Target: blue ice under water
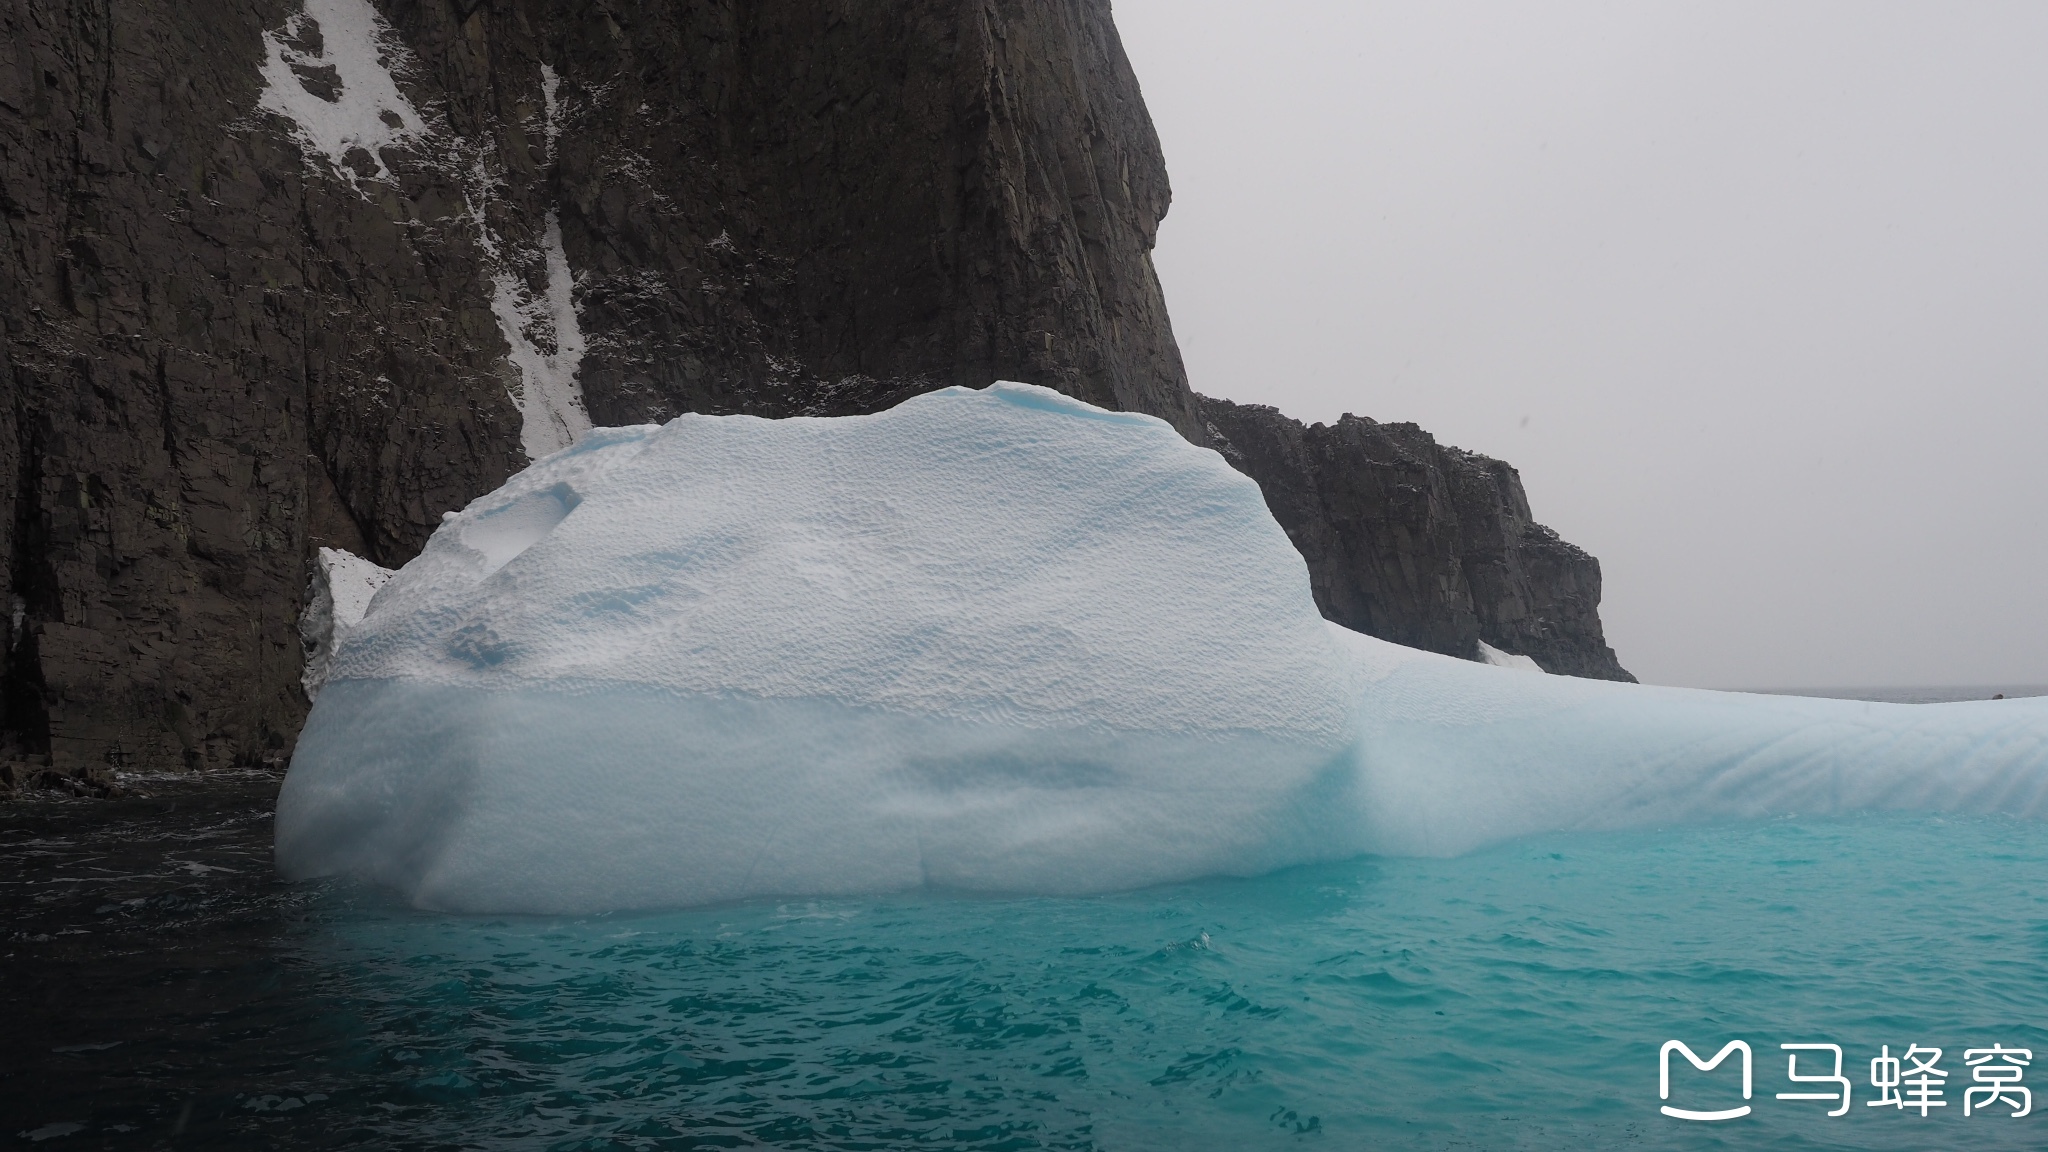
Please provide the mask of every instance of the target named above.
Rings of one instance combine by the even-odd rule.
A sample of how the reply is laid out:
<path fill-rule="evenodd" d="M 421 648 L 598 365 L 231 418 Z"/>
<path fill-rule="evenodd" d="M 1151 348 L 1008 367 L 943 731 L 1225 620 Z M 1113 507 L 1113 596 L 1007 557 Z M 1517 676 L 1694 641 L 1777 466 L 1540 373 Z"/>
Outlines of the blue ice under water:
<path fill-rule="evenodd" d="M 280 1072 L 246 1108 L 295 1107 L 274 1132 L 307 1127 L 400 1147 L 1145 1149 L 2038 1148 L 2048 1145 L 2048 1099 L 2035 1116 L 1962 1115 L 1963 1049 L 2001 1044 L 2038 1053 L 2027 1081 L 2048 1085 L 2048 830 L 2035 820 L 1886 815 L 1535 837 L 1454 859 L 1367 858 L 1106 896 L 995 900 L 925 894 L 745 905 L 634 917 L 470 918 L 419 912 L 360 887 L 330 889 L 296 963 L 327 991 L 330 1060 Z M 1707 1055 L 1732 1038 L 1756 1050 L 1754 1115 L 1714 1126 L 1659 1115 L 1657 1049 L 1671 1038 Z M 1916 1044 L 1942 1047 L 1949 1105 L 1928 1117 L 1870 1106 L 1869 1058 Z M 1830 1120 L 1821 1105 L 1775 1101 L 1788 1085 L 1780 1042 L 1838 1042 L 1856 1086 L 1851 1114 Z M 1715 1108 L 1738 1093 L 1725 1065 L 1717 1080 L 1674 1076 L 1684 1103 Z"/>

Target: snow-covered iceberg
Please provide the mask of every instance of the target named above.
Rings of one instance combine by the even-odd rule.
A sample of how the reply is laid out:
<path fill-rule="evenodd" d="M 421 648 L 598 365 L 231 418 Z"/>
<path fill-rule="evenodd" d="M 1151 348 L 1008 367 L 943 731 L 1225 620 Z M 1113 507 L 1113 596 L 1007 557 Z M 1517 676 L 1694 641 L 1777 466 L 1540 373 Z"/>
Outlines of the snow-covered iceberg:
<path fill-rule="evenodd" d="M 1085 891 L 1284 865 L 1339 834 L 1329 825 L 1353 762 L 1343 655 L 1309 599 L 1303 566 L 1252 483 L 1153 418 L 1101 411 L 1039 387 L 1000 386 L 923 395 L 877 416 L 783 420 L 685 415 L 664 426 L 595 431 L 447 519 L 420 556 L 395 575 L 337 647 L 278 804 L 278 861 L 288 876 L 358 872 L 441 908 L 547 911 L 687 904 L 759 895 L 889 890 L 928 884 L 987 890 Z"/>
<path fill-rule="evenodd" d="M 1360 852 L 1450 853 L 1531 831 L 1873 808 L 2048 812 L 2048 709 L 2035 702 L 1910 707 L 1733 695 L 1570 680 L 1418 653 L 1327 625 L 1314 609 L 1303 564 L 1250 481 L 1155 418 L 1102 411 L 1038 387 L 1005 385 L 930 393 L 871 417 L 775 420 L 687 415 L 660 427 L 597 430 L 447 519 L 425 550 L 378 591 L 362 621 L 340 634 L 278 804 L 277 861 L 292 878 L 348 872 L 396 887 L 422 906 L 478 911 L 582 911 L 934 886 L 983 891 L 1083 892 L 1278 866 Z"/>

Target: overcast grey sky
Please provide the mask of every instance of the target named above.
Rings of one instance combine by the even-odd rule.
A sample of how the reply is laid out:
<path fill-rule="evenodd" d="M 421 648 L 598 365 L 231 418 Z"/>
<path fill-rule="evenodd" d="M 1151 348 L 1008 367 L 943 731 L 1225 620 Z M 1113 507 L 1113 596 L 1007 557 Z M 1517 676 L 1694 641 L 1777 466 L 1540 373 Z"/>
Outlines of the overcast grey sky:
<path fill-rule="evenodd" d="M 1175 194 L 1156 260 L 1196 390 L 1327 422 L 1343 412 L 1419 423 L 1443 441 L 1505 458 L 1520 468 L 1538 517 L 1603 560 L 1607 635 L 1626 665 L 1649 682 L 1724 687 L 2048 683 L 2048 255 L 2048 3 L 1390 3 L 1374 0 L 1114 0 L 1118 22 L 1163 142 Z"/>

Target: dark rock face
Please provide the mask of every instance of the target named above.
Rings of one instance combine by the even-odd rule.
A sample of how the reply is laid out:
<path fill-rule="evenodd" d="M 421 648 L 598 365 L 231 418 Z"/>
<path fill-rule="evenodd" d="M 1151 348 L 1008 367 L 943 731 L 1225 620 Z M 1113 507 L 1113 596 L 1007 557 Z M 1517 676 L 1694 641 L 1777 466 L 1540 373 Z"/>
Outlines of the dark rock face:
<path fill-rule="evenodd" d="M 7 527 L 0 603 L 10 606 L 0 751 L 11 776 L 219 766 L 285 757 L 304 713 L 295 630 L 312 547 L 329 543 L 395 566 L 413 555 L 444 512 L 490 489 L 523 464 L 516 356 L 493 305 L 497 277 L 523 307 L 550 288 L 546 234 L 555 220 L 581 318 L 583 403 L 600 424 L 661 419 L 686 410 L 779 415 L 871 411 L 922 388 L 1010 377 L 1053 385 L 1099 404 L 1158 413 L 1193 433 L 1193 410 L 1148 253 L 1169 193 L 1156 141 L 1103 0 L 800 0 L 668 5 L 545 0 L 382 0 L 384 64 L 431 128 L 397 147 L 313 156 L 264 100 L 267 34 L 301 56 L 331 50 L 338 35 L 281 0 L 192 5 L 174 0 L 0 0 L 0 373 L 0 504 Z M 347 101 L 345 72 L 304 63 L 293 73 L 312 98 Z M 538 355 L 561 354 L 566 334 L 536 323 L 528 334 Z"/>
<path fill-rule="evenodd" d="M 629 4 L 606 0 L 0 0 L 0 602 L 9 612 L 0 676 L 0 782 L 62 778 L 101 788 L 113 769 L 200 769 L 283 760 L 305 715 L 297 621 L 314 548 L 335 545 L 393 567 L 413 556 L 440 519 L 524 465 L 544 382 L 575 392 L 555 416 L 617 425 L 694 411 L 778 416 L 872 411 L 927 388 L 1008 378 L 1051 385 L 1098 405 L 1155 413 L 1205 443 L 1149 256 L 1169 195 L 1163 159 L 1104 0 L 767 0 Z M 358 112 L 348 137 L 308 128 L 289 101 Z"/>
<path fill-rule="evenodd" d="M 1471 659 L 1480 643 L 1532 658 L 1549 673 L 1632 681 L 1604 640 L 1598 613 L 1601 583 L 1599 561 L 1533 521 L 1518 473 L 1506 463 L 1438 444 L 1413 424 L 1386 424 L 1347 415 L 1334 426 L 1301 424 L 1270 408 L 1198 397 L 1198 405 L 1214 444 L 1231 464 L 1258 482 L 1275 517 L 1305 556 L 1319 609 L 1332 621 L 1393 642 Z"/>
<path fill-rule="evenodd" d="M 319 540 L 393 557 L 419 545 L 437 515 L 517 466 L 517 427 L 498 374 L 493 320 L 476 294 L 478 264 L 469 242 L 408 224 L 447 184 L 422 170 L 414 202 L 385 187 L 373 200 L 307 172 L 298 148 L 255 114 L 264 31 L 285 21 L 283 5 L 8 3 L 0 6 L 0 294 L 6 354 L 0 501 L 9 512 L 5 596 L 11 606 L 0 755 L 79 778 L 115 769 L 205 768 L 283 758 L 303 717 L 294 626 L 310 547 Z"/>
<path fill-rule="evenodd" d="M 562 24 L 564 86 L 587 111 L 564 144 L 553 180 L 569 260 L 582 277 L 583 322 L 593 344 L 581 377 L 592 416 L 602 425 L 662 419 L 682 411 L 828 414 L 875 410 L 928 387 L 1016 379 L 1053 386 L 1097 405 L 1159 414 L 1192 435 L 1197 423 L 1149 254 L 1170 196 L 1160 149 L 1104 0 L 999 0 L 967 2 L 781 2 L 691 6 Z"/>

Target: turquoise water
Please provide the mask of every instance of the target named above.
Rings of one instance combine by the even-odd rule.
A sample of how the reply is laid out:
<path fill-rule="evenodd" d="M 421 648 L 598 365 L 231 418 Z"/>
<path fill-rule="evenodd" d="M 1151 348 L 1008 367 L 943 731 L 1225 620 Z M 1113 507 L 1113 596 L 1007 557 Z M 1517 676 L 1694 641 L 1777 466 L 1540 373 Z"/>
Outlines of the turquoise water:
<path fill-rule="evenodd" d="M 1967 1080 L 1961 1049 L 2001 1043 L 2048 1053 L 2048 838 L 2037 825 L 1990 821 L 1874 819 L 1544 839 L 1456 860 L 1369 860 L 1087 900 L 906 898 L 807 902 L 672 915 L 561 920 L 455 920 L 345 902 L 305 945 L 309 961 L 346 979 L 351 995 L 336 1047 L 363 1066 L 406 1070 L 371 1130 L 406 1141 L 572 1147 L 732 1146 L 1018 1148 L 1564 1148 L 1621 1146 L 1839 1148 L 2048 1146 L 2048 1117 L 1961 1116 L 1960 1098 L 1928 1118 L 1869 1106 L 1868 1061 L 1880 1044 L 1944 1046 L 1951 1082 Z M 1668 1120 L 1657 1112 L 1657 1049 L 1675 1037 L 1706 1055 L 1735 1038 L 1757 1050 L 1755 1115 L 1719 1126 Z M 1841 1043 L 1858 1090 L 1852 1116 L 1829 1120 L 1824 1105 L 1786 1103 L 1782 1042 Z M 1733 1083 L 1680 1077 L 1711 1108 L 1739 1094 Z"/>
<path fill-rule="evenodd" d="M 52 1079 L 10 1102 L 8 1135 L 78 1124 L 62 1146 L 173 1147 L 188 1121 L 209 1147 L 1178 1149 L 2037 1148 L 2048 1146 L 2048 1116 L 1962 1115 L 1963 1048 L 2001 1044 L 2038 1051 L 2048 1080 L 2048 827 L 1998 819 L 1871 818 L 1541 838 L 1454 860 L 1371 859 L 1089 899 L 909 897 L 791 902 L 669 914 L 559 919 L 468 919 L 417 913 L 362 889 L 275 887 L 278 911 L 241 959 L 207 961 L 219 984 L 176 1026 L 101 1021 L 125 1045 L 88 1051 L 97 1033 L 47 1039 Z M 1738 1038 L 1756 1051 L 1754 1114 L 1718 1125 L 1660 1116 L 1656 1054 L 1668 1038 L 1707 1054 Z M 1950 1105 L 1927 1117 L 1870 1107 L 1869 1058 L 1915 1044 L 1943 1047 Z M 1821 1104 L 1784 1102 L 1784 1042 L 1838 1042 L 1856 1090 L 1851 1115 L 1829 1120 Z M 1674 1104 L 1711 1109 L 1740 1102 L 1731 1064 L 1712 1076 L 1675 1072 Z M 125 1013 L 172 1012 L 177 980 L 142 980 Z M 249 924 L 256 899 L 220 922 Z"/>

